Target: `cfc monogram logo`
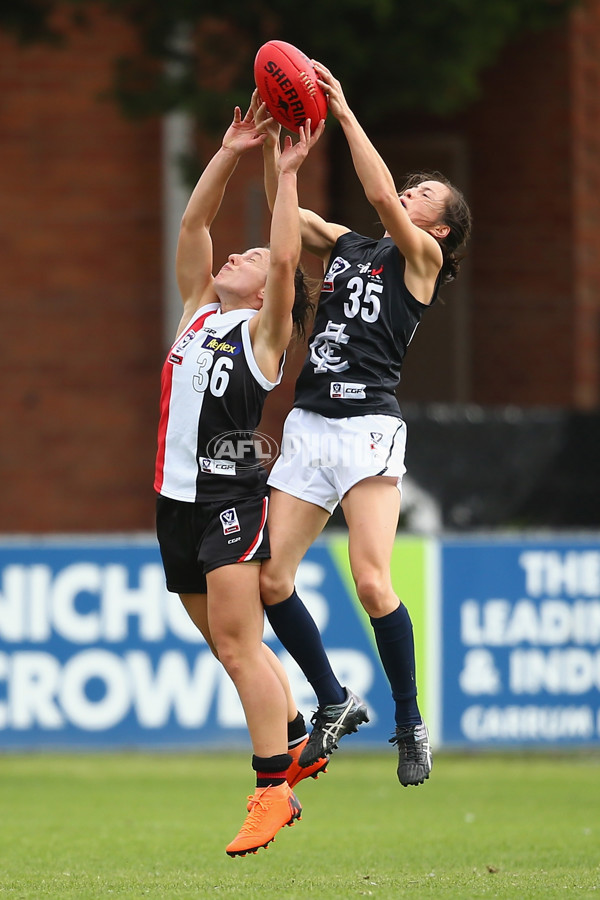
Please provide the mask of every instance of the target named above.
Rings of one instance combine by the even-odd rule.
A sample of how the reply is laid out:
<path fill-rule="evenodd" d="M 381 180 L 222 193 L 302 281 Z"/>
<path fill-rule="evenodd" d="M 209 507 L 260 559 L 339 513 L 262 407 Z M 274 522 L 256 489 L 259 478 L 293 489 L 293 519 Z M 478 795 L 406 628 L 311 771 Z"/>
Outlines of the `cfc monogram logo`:
<path fill-rule="evenodd" d="M 345 332 L 346 324 L 336 324 L 329 321 L 325 330 L 316 335 L 310 345 L 310 359 L 314 366 L 315 373 L 333 372 L 338 373 L 345 371 L 349 367 L 349 363 L 340 356 L 341 346 L 349 342 L 350 338 Z"/>

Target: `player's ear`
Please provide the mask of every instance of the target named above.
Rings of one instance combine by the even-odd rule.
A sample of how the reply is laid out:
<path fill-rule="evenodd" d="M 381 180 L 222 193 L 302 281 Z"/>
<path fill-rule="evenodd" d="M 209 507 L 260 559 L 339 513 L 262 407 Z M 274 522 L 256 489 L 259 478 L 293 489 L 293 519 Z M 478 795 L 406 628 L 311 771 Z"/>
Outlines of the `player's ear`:
<path fill-rule="evenodd" d="M 439 223 L 433 227 L 430 232 L 435 238 L 440 239 L 444 239 L 450 232 L 450 228 L 447 224 L 443 223 Z"/>

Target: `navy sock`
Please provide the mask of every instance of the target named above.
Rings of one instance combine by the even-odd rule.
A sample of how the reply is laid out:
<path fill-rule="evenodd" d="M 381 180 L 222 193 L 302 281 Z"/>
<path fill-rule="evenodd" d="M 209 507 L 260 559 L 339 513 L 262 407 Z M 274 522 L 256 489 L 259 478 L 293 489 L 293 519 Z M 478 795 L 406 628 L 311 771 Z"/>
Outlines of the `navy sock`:
<path fill-rule="evenodd" d="M 260 788 L 272 785 L 276 786 L 284 783 L 286 779 L 286 772 L 292 761 L 292 757 L 286 753 L 267 758 L 263 758 L 253 755 L 252 760 L 252 767 L 256 773 L 256 786 Z"/>
<path fill-rule="evenodd" d="M 418 724 L 421 720 L 416 698 L 417 694 L 415 675 L 415 659 L 413 629 L 408 610 L 401 602 L 399 607 L 391 613 L 379 618 L 369 617 L 373 628 L 380 657 L 392 690 L 392 695 L 395 702 L 395 722 L 400 727 Z"/>
<path fill-rule="evenodd" d="M 343 703 L 346 699 L 346 693 L 334 674 L 326 654 L 318 627 L 294 589 L 292 596 L 281 602 L 271 606 L 265 605 L 267 618 L 280 642 L 296 662 L 315 691 L 319 706 Z"/>

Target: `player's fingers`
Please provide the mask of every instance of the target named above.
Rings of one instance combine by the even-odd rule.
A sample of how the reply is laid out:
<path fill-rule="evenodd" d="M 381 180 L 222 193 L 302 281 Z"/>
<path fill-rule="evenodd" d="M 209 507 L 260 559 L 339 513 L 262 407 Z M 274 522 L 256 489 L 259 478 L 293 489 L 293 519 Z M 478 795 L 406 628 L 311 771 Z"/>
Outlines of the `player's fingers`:
<path fill-rule="evenodd" d="M 311 146 L 320 138 L 325 128 L 325 119 L 321 119 L 316 128 L 311 140 Z"/>
<path fill-rule="evenodd" d="M 313 66 L 317 69 L 321 71 L 331 77 L 331 73 L 329 69 L 323 64 L 316 60 L 312 60 Z"/>
<path fill-rule="evenodd" d="M 250 107 L 256 115 L 256 111 L 260 109 L 261 100 L 257 89 L 255 89 L 252 94 L 251 100 Z"/>

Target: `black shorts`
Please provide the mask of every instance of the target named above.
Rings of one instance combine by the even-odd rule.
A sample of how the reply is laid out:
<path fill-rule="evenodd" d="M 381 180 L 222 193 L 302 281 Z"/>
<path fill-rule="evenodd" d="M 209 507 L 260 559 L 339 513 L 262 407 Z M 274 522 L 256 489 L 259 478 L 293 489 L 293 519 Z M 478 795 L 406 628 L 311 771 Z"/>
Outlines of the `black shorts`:
<path fill-rule="evenodd" d="M 206 573 L 223 566 L 235 563 L 270 558 L 270 550 L 267 523 L 268 495 L 261 495 L 218 504 L 205 504 L 179 501 L 158 495 L 156 509 L 156 529 L 168 590 L 175 593 L 207 593 Z"/>

